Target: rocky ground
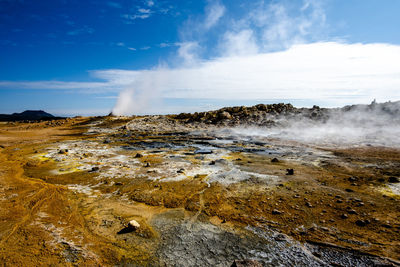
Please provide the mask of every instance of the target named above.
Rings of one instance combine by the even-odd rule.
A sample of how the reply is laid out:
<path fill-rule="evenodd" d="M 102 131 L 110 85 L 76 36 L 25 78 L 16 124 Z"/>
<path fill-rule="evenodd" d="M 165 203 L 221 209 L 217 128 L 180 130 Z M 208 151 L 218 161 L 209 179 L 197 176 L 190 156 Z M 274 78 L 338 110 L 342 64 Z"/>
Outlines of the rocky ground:
<path fill-rule="evenodd" d="M 6 265 L 29 266 L 40 265 L 102 266 L 246 266 L 400 266 L 400 149 L 395 144 L 396 138 L 391 137 L 396 129 L 391 127 L 389 132 L 379 127 L 381 139 L 369 132 L 354 139 L 345 138 L 350 144 L 338 139 L 312 139 L 309 134 L 301 135 L 296 128 L 287 128 L 300 121 L 315 133 L 314 122 L 329 125 L 347 116 L 352 125 L 361 120 L 363 127 L 383 123 L 397 126 L 398 102 L 360 106 L 351 106 L 340 109 L 297 109 L 289 104 L 259 105 L 252 107 L 233 107 L 209 112 L 163 116 L 77 118 L 33 123 L 4 123 L 0 126 L 0 261 Z M 365 111 L 370 119 L 373 115 L 379 119 L 365 122 Z"/>

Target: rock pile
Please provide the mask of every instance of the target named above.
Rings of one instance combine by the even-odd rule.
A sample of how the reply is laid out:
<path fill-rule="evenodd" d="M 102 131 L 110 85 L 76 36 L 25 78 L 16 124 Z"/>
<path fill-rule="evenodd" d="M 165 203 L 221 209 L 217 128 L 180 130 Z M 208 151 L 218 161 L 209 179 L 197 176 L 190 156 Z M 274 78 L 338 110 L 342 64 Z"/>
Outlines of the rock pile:
<path fill-rule="evenodd" d="M 217 110 L 205 112 L 185 113 L 178 114 L 173 118 L 188 123 L 201 123 L 217 125 L 226 125 L 230 126 L 248 124 L 264 126 L 274 126 L 280 118 L 287 117 L 292 117 L 298 115 L 300 115 L 311 118 L 319 119 L 323 117 L 324 108 L 323 110 L 316 106 L 311 109 L 299 109 L 294 107 L 290 104 L 278 103 L 280 104 L 269 104 L 271 105 L 260 104 L 249 107 L 241 106 L 231 107 L 227 107 Z"/>

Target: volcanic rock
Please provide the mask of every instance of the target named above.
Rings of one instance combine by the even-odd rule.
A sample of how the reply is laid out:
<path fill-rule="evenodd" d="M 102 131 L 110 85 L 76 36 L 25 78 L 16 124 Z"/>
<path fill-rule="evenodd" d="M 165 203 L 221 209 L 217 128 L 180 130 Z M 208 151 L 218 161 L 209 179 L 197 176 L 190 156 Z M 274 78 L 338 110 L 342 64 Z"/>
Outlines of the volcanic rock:
<path fill-rule="evenodd" d="M 67 154 L 68 153 L 68 149 L 60 149 L 58 153 L 61 154 Z"/>
<path fill-rule="evenodd" d="M 287 171 L 286 175 L 294 175 L 294 169 L 286 169 L 286 173 Z"/>
<path fill-rule="evenodd" d="M 129 228 L 133 230 L 136 230 L 140 228 L 140 224 L 135 220 L 131 220 L 130 222 L 129 220 L 128 227 Z"/>
<path fill-rule="evenodd" d="M 272 212 L 273 215 L 278 215 L 283 213 L 283 211 L 280 211 L 276 209 L 275 208 Z"/>
<path fill-rule="evenodd" d="M 99 167 L 95 166 L 94 168 L 93 166 L 89 172 L 94 172 L 99 171 Z"/>

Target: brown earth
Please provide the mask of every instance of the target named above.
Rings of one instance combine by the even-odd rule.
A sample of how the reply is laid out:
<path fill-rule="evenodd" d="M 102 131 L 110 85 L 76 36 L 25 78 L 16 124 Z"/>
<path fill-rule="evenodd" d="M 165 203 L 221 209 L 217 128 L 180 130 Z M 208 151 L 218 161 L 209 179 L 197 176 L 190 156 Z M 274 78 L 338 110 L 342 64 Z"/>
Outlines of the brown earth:
<path fill-rule="evenodd" d="M 163 182 L 141 178 L 122 177 L 110 184 L 111 180 L 103 179 L 103 183 L 96 187 L 96 198 L 71 190 L 68 185 L 92 186 L 100 182 L 96 179 L 97 173 L 80 171 L 61 174 L 49 172 L 57 168 L 57 162 L 50 160 L 38 161 L 31 157 L 43 152 L 48 147 L 70 140 L 83 140 L 94 142 L 99 134 L 85 135 L 88 125 L 97 118 L 79 118 L 66 120 L 54 125 L 47 122 L 0 124 L 0 262 L 17 266 L 53 265 L 90 266 L 113 265 L 117 263 L 132 262 L 138 265 L 145 265 L 153 261 L 160 236 L 153 228 L 151 222 L 153 217 L 171 210 L 181 210 L 189 220 L 204 220 L 221 227 L 238 228 L 246 226 L 270 227 L 302 242 L 324 243 L 385 257 L 400 261 L 400 196 L 383 189 L 390 176 L 400 176 L 400 150 L 392 148 L 364 147 L 353 149 L 324 149 L 333 153 L 339 159 L 315 165 L 279 158 L 279 162 L 271 162 L 272 156 L 259 155 L 245 152 L 231 154 L 229 159 L 243 171 L 249 170 L 281 177 L 281 183 L 271 186 L 256 180 L 225 185 L 214 183 L 210 186 L 206 183 L 206 176 L 201 173 L 186 180 Z M 132 236 L 116 235 L 131 218 L 141 223 L 141 229 Z M 156 155 L 146 155 L 139 159 L 143 164 L 149 163 L 151 167 L 161 167 L 166 158 Z M 106 118 L 98 127 L 108 128 L 122 126 L 132 119 L 111 120 Z M 172 134 L 167 137 L 145 135 L 140 138 L 167 142 L 176 137 Z M 146 168 L 142 168 L 131 175 L 145 174 L 151 176 Z M 287 169 L 294 169 L 294 175 L 285 175 Z M 114 145 L 125 143 L 116 139 Z M 193 164 L 200 161 L 193 156 Z M 127 195 L 128 200 L 120 198 Z"/>

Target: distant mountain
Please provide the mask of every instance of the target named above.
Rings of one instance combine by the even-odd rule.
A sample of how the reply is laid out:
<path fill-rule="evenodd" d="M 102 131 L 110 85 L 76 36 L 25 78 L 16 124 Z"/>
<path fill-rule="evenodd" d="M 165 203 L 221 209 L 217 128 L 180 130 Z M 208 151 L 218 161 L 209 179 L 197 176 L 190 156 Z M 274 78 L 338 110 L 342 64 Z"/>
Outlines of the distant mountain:
<path fill-rule="evenodd" d="M 40 110 L 27 110 L 25 111 L 20 113 L 6 114 L 0 114 L 0 121 L 23 121 L 27 120 L 28 121 L 49 120 L 53 119 L 57 119 L 60 117 L 56 117 L 44 111 Z"/>

